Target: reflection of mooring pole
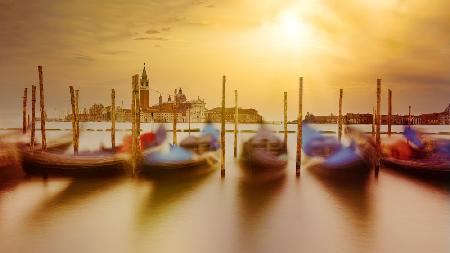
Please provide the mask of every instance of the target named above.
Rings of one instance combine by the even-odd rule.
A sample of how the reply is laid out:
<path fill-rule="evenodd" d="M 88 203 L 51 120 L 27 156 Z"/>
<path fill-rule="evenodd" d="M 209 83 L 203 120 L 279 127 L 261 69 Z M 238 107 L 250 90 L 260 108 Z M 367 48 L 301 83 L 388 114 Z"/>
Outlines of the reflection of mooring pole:
<path fill-rule="evenodd" d="M 301 157 L 302 137 L 302 107 L 303 87 L 303 77 L 299 77 L 299 108 L 297 120 L 297 138 L 296 167 L 296 176 L 300 175 L 301 161 Z"/>
<path fill-rule="evenodd" d="M 222 78 L 222 100 L 221 107 L 222 105 L 221 112 L 221 177 L 225 177 L 225 130 L 226 132 L 225 125 L 225 89 L 226 77 L 225 74 Z"/>

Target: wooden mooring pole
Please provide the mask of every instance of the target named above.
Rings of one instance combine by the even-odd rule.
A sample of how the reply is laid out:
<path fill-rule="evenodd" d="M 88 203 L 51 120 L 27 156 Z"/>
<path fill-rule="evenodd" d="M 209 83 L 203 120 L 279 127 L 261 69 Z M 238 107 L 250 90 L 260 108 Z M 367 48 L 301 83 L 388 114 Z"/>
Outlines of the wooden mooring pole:
<path fill-rule="evenodd" d="M 221 177 L 225 177 L 225 131 L 226 133 L 225 124 L 225 88 L 226 82 L 226 78 L 225 74 L 222 78 L 222 89 L 221 118 Z"/>
<path fill-rule="evenodd" d="M 79 90 L 76 90 L 75 93 L 75 100 L 76 118 L 76 142 L 77 152 L 79 148 L 79 138 L 80 134 L 79 119 Z"/>
<path fill-rule="evenodd" d="M 31 131 L 30 149 L 32 151 L 34 151 L 35 139 L 35 119 L 36 99 L 36 86 L 32 85 L 32 114 Z"/>
<path fill-rule="evenodd" d="M 188 109 L 188 135 L 192 134 L 191 133 L 191 115 L 190 106 Z"/>
<path fill-rule="evenodd" d="M 375 106 L 373 106 L 372 121 L 372 138 L 375 138 L 375 123 L 376 113 Z"/>
<path fill-rule="evenodd" d="M 234 115 L 234 150 L 233 155 L 234 153 L 234 158 L 238 157 L 237 156 L 237 150 L 238 132 L 238 123 L 239 119 L 238 108 L 238 91 L 236 90 L 234 91 L 235 95 L 235 108 Z"/>
<path fill-rule="evenodd" d="M 285 147 L 287 147 L 288 130 L 287 127 L 287 92 L 284 92 L 284 98 L 283 105 L 284 113 L 283 122 L 284 142 Z"/>
<path fill-rule="evenodd" d="M 111 144 L 113 152 L 115 149 L 115 130 L 116 130 L 115 126 L 116 114 L 115 97 L 115 91 L 116 90 L 112 89 L 111 94 Z"/>
<path fill-rule="evenodd" d="M 140 104 L 138 103 L 139 89 L 139 75 L 132 75 L 132 132 L 132 176 L 136 175 L 138 164 L 138 160 L 140 149 L 139 141 L 140 123 L 140 109 Z"/>
<path fill-rule="evenodd" d="M 176 101 L 175 99 L 173 105 L 172 103 L 173 113 L 173 124 L 172 128 L 173 138 L 173 145 L 177 145 L 177 114 Z"/>
<path fill-rule="evenodd" d="M 69 86 L 71 99 L 72 117 L 72 129 L 73 141 L 74 155 L 77 155 L 78 153 L 77 134 L 77 128 L 76 124 L 77 120 L 76 101 L 75 92 L 73 86 Z"/>
<path fill-rule="evenodd" d="M 388 135 L 390 138 L 392 131 L 392 99 L 392 92 L 390 88 L 388 91 Z"/>
<path fill-rule="evenodd" d="M 408 125 L 410 126 L 412 124 L 411 109 L 411 105 L 409 105 L 409 109 L 408 120 Z"/>
<path fill-rule="evenodd" d="M 342 134 L 342 116 L 342 111 L 343 93 L 343 89 L 340 89 L 339 96 L 339 108 L 338 125 L 338 141 L 341 142 Z"/>
<path fill-rule="evenodd" d="M 41 126 L 41 137 L 42 141 L 41 146 L 43 151 L 46 150 L 46 125 L 45 127 L 46 119 L 45 105 L 44 94 L 43 79 L 43 75 L 42 66 L 38 66 L 39 81 L 40 93 L 40 110 L 41 114 L 40 118 Z"/>
<path fill-rule="evenodd" d="M 302 108 L 303 88 L 303 77 L 299 77 L 299 108 L 297 120 L 297 139 L 296 160 L 296 176 L 300 175 L 301 162 L 301 158 L 302 138 L 302 117 L 303 119 L 302 112 Z"/>
<path fill-rule="evenodd" d="M 27 88 L 24 89 L 23 102 L 23 128 L 22 130 L 23 134 L 26 134 L 27 128 Z"/>
<path fill-rule="evenodd" d="M 377 176 L 379 169 L 380 165 L 381 153 L 381 135 L 380 137 L 381 131 L 381 112 L 381 79 L 377 79 L 377 96 L 376 115 L 376 132 L 377 158 L 377 162 L 375 168 L 375 172 Z"/>

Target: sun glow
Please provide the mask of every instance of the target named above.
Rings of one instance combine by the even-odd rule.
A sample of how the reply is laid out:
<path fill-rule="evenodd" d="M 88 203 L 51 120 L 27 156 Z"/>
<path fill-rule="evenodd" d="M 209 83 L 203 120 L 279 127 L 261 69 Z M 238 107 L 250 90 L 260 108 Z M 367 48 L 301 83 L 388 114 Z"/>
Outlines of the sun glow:
<path fill-rule="evenodd" d="M 278 24 L 280 31 L 285 38 L 292 39 L 298 39 L 304 29 L 304 28 L 298 17 L 294 11 L 290 10 L 285 10 L 287 11 L 282 12 L 279 17 Z"/>

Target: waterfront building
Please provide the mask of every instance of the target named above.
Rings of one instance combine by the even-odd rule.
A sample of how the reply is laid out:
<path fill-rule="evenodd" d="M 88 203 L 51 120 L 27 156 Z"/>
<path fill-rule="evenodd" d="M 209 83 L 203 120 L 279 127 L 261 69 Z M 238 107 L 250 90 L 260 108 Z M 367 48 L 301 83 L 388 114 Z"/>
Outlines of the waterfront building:
<path fill-rule="evenodd" d="M 253 109 L 248 109 L 238 108 L 238 122 L 241 123 L 261 123 L 262 121 L 262 117 L 258 112 L 257 110 Z M 206 120 L 206 121 L 215 122 L 221 122 L 221 113 L 222 108 L 220 107 L 216 107 L 205 112 Z M 225 111 L 225 121 L 228 122 L 234 122 L 235 114 L 235 109 L 234 107 L 232 108 L 226 108 Z"/>
<path fill-rule="evenodd" d="M 446 125 L 450 125 L 450 102 L 449 104 L 444 110 L 441 114 L 439 120 L 440 124 Z"/>

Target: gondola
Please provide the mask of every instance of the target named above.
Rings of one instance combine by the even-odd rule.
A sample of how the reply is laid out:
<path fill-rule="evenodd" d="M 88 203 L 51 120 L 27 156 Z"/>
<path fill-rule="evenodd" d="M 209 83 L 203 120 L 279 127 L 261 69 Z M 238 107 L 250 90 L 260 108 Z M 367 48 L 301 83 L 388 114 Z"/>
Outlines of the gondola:
<path fill-rule="evenodd" d="M 215 169 L 218 159 L 218 151 L 220 147 L 218 143 L 218 130 L 214 128 L 212 124 L 207 124 L 199 137 L 190 136 L 180 142 L 180 146 L 172 145 L 166 151 L 162 145 L 156 147 L 150 148 L 142 152 L 140 163 L 140 174 L 144 176 L 157 177 L 170 177 L 175 175 L 190 176 L 208 173 Z"/>
<path fill-rule="evenodd" d="M 400 171 L 411 175 L 436 179 L 450 180 L 450 140 L 444 139 L 427 140 L 421 136 L 421 133 L 417 130 L 410 127 L 405 127 L 404 133 L 405 139 L 384 147 L 384 153 L 381 161 L 388 168 L 396 169 Z"/>
<path fill-rule="evenodd" d="M 49 176 L 83 177 L 85 177 L 117 176 L 126 172 L 127 160 L 125 156 L 119 156 L 107 154 L 84 154 L 78 155 L 54 153 L 50 152 L 32 151 L 21 151 L 22 166 L 25 172 L 30 175 Z"/>
<path fill-rule="evenodd" d="M 285 143 L 268 129 L 265 127 L 261 127 L 255 135 L 243 144 L 243 150 L 241 156 L 241 168 L 245 177 L 251 181 L 262 182 L 280 177 L 284 175 L 287 164 L 287 148 Z"/>
<path fill-rule="evenodd" d="M 309 168 L 313 173 L 319 176 L 331 178 L 335 180 L 359 180 L 367 178 L 374 164 L 375 148 L 373 141 L 368 137 L 365 136 L 360 132 L 352 128 L 347 127 L 346 132 L 350 139 L 350 145 L 345 147 L 341 147 L 334 152 L 325 157 L 320 156 L 320 158 L 312 162 Z"/>
<path fill-rule="evenodd" d="M 400 171 L 413 175 L 428 177 L 439 179 L 443 179 L 450 180 L 450 160 L 432 156 L 432 157 L 421 159 L 412 159 L 406 160 L 398 159 L 390 157 L 386 157 L 382 158 L 382 163 L 388 167 L 386 168 L 394 168 Z"/>
<path fill-rule="evenodd" d="M 179 175 L 194 175 L 205 174 L 213 170 L 218 160 L 216 151 L 205 152 L 200 155 L 194 153 L 181 147 L 176 146 L 172 146 L 168 152 L 164 152 L 160 150 L 151 150 L 143 152 L 140 162 L 140 174 L 144 176 L 155 177 L 161 177 Z"/>

